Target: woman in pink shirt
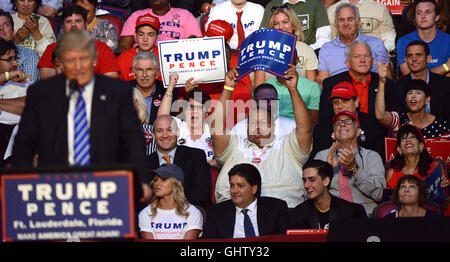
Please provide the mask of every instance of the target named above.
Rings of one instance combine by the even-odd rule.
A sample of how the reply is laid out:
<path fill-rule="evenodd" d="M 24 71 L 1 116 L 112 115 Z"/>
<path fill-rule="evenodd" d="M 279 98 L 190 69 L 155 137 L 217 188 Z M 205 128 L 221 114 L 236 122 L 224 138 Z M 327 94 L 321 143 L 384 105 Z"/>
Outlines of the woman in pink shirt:
<path fill-rule="evenodd" d="M 120 53 L 137 45 L 135 37 L 135 25 L 137 17 L 149 13 L 159 18 L 160 24 L 160 30 L 157 42 L 160 41 L 176 39 L 185 39 L 192 35 L 199 37 L 202 36 L 199 23 L 191 13 L 184 9 L 170 7 L 170 0 L 149 0 L 150 8 L 142 10 L 138 10 L 131 14 L 124 24 L 120 37 L 119 46 L 116 51 L 116 52 Z"/>

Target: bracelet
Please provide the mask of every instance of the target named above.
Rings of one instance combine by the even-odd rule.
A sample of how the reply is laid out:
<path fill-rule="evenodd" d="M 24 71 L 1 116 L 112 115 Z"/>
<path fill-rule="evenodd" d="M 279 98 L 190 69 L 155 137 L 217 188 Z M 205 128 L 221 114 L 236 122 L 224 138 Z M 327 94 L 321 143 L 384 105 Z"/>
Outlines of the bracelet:
<path fill-rule="evenodd" d="M 447 65 L 446 64 L 445 62 L 444 64 L 441 65 L 444 67 L 444 68 L 446 72 L 449 72 L 449 69 Z"/>
<path fill-rule="evenodd" d="M 5 74 L 6 81 L 9 81 L 10 76 L 9 73 L 10 72 L 4 72 Z"/>
<path fill-rule="evenodd" d="M 224 88 L 225 90 L 233 92 L 234 88 L 224 85 Z"/>

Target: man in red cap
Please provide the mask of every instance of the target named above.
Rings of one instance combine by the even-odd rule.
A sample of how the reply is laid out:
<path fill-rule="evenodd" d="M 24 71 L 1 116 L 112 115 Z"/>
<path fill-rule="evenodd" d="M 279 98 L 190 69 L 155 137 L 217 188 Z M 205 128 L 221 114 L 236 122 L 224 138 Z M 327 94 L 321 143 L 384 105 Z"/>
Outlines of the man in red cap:
<path fill-rule="evenodd" d="M 320 151 L 313 158 L 328 162 L 334 168 L 334 175 L 331 182 L 330 190 L 330 194 L 348 201 L 363 205 L 368 216 L 372 215 L 373 209 L 377 206 L 376 201 L 382 200 L 383 190 L 386 186 L 384 165 L 380 156 L 376 151 L 366 149 L 358 144 L 358 137 L 362 134 L 361 123 L 358 117 L 355 113 L 344 110 L 336 114 L 332 118 L 333 129 L 332 136 L 335 141 L 330 148 Z"/>
<path fill-rule="evenodd" d="M 210 23 L 204 35 L 206 37 L 223 36 L 226 43 L 230 45 L 230 39 L 232 38 L 234 31 L 233 27 L 227 21 L 223 20 L 215 20 L 211 22 Z"/>
<path fill-rule="evenodd" d="M 138 45 L 123 52 L 117 59 L 120 69 L 119 78 L 127 81 L 131 81 L 135 80 L 135 76 L 133 68 L 133 60 L 136 55 L 141 52 L 151 52 L 155 53 L 158 57 L 158 49 L 155 44 L 158 37 L 160 26 L 160 22 L 158 18 L 149 14 L 145 14 L 137 18 L 135 35 L 137 40 Z M 158 79 L 161 79 L 160 74 Z"/>
<path fill-rule="evenodd" d="M 361 121 L 361 127 L 364 133 L 361 137 L 362 142 L 361 145 L 368 149 L 374 150 L 384 157 L 384 137 L 387 137 L 387 129 L 378 123 L 375 114 L 375 100 L 379 78 L 377 74 L 371 72 L 373 59 L 365 59 L 365 56 L 370 56 L 369 48 L 365 42 L 357 41 L 348 47 L 346 64 L 349 70 L 327 78 L 323 82 L 323 88 L 320 100 L 319 123 L 315 128 L 314 133 L 314 153 L 329 147 L 332 142 L 331 136 L 332 128 L 330 120 L 335 113 L 339 112 L 339 103 L 345 101 L 353 108 L 346 108 L 346 110 L 356 113 Z M 388 79 L 386 85 L 386 91 L 385 95 L 386 107 L 391 111 L 397 109 L 392 102 L 393 85 L 393 81 Z M 337 90 L 333 96 L 334 88 L 339 86 L 343 89 Z M 353 96 L 354 100 L 347 100 Z M 335 100 L 335 98 L 343 98 L 340 100 Z"/>

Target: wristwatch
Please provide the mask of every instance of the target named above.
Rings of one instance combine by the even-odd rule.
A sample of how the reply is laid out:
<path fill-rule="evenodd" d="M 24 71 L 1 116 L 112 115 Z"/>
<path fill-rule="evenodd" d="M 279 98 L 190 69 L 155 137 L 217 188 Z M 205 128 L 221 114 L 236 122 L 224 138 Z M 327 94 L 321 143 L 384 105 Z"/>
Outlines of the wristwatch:
<path fill-rule="evenodd" d="M 354 175 L 359 171 L 359 167 L 357 163 L 354 168 L 353 166 L 352 170 L 351 168 L 352 175 Z"/>

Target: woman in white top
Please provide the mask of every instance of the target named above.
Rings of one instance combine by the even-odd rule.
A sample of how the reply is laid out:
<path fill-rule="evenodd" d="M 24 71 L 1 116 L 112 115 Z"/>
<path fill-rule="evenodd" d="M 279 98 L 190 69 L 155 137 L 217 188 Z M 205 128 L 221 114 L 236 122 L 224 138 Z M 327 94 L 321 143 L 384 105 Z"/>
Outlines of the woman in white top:
<path fill-rule="evenodd" d="M 178 144 L 201 149 L 205 151 L 206 156 L 208 163 L 212 166 L 217 166 L 216 162 L 213 158 L 214 154 L 213 153 L 210 127 L 206 120 L 207 114 L 209 110 L 211 102 L 210 96 L 204 91 L 196 87 L 197 83 L 192 77 L 188 80 L 185 86 L 186 95 L 184 96 L 183 100 L 178 100 L 172 105 L 173 100 L 172 95 L 173 89 L 177 83 L 178 79 L 178 74 L 171 74 L 169 79 L 169 84 L 158 111 L 158 116 L 171 114 L 171 109 L 175 110 L 176 113 L 181 108 L 185 109 L 182 113 L 174 117 L 179 129 L 178 140 Z"/>
<path fill-rule="evenodd" d="M 288 7 L 272 8 L 272 12 L 268 20 L 268 28 L 278 29 L 286 31 L 296 35 L 297 37 L 296 49 L 298 58 L 298 62 L 296 66 L 296 70 L 300 76 L 307 78 L 312 81 L 316 80 L 318 61 L 317 57 L 314 51 L 310 46 L 303 42 L 304 36 L 302 29 L 301 24 L 294 11 Z M 255 87 L 269 79 L 276 76 L 263 72 L 265 71 L 256 71 L 255 76 L 254 85 Z"/>
<path fill-rule="evenodd" d="M 184 181 L 184 177 L 182 169 L 173 163 L 168 165 L 164 165 L 155 170 L 151 173 L 154 177 L 151 183 L 152 189 L 154 193 L 150 204 L 139 213 L 139 225 L 141 233 L 141 238 L 146 239 L 196 239 L 203 230 L 203 215 L 197 208 L 189 203 L 185 198 L 183 185 Z"/>
<path fill-rule="evenodd" d="M 37 52 L 41 57 L 49 44 L 55 43 L 55 34 L 49 21 L 46 17 L 38 15 L 35 13 L 40 5 L 41 0 L 11 0 L 17 13 L 13 14 L 12 16 L 14 23 L 14 30 L 16 31 L 15 38 L 15 43 L 33 50 Z"/>

